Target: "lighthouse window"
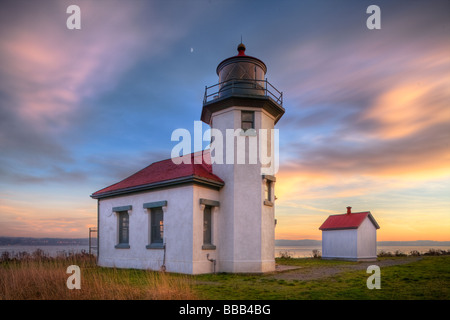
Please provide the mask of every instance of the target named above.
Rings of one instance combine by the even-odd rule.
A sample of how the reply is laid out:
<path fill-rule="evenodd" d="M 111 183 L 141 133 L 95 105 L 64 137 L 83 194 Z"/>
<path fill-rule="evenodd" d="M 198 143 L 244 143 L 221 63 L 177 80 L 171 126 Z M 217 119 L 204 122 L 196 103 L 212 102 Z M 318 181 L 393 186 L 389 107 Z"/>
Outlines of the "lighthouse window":
<path fill-rule="evenodd" d="M 272 183 L 270 180 L 266 180 L 265 185 L 265 200 L 268 201 L 272 201 Z"/>
<path fill-rule="evenodd" d="M 203 243 L 204 245 L 208 245 L 212 244 L 212 237 L 211 220 L 212 222 L 211 215 L 211 207 L 209 206 L 205 206 L 204 212 L 203 227 Z"/>
<path fill-rule="evenodd" d="M 264 205 L 270 206 L 274 206 L 274 202 L 276 198 L 274 195 L 274 185 L 276 181 L 276 180 L 275 176 L 263 174 L 262 176 L 263 180 L 264 200 Z"/>
<path fill-rule="evenodd" d="M 212 215 L 213 215 L 214 206 L 206 205 L 205 206 L 203 210 L 203 241 L 202 250 L 212 250 L 216 249 L 216 247 L 213 243 L 213 234 L 212 227 L 213 219 Z M 219 204 L 217 203 L 219 202 L 206 200 L 205 202 L 206 202 L 210 203 L 214 205 Z M 201 199 L 201 201 L 203 200 L 205 199 Z"/>
<path fill-rule="evenodd" d="M 254 129 L 254 112 L 252 111 L 241 111 L 241 128 L 245 131 L 249 129 Z"/>
<path fill-rule="evenodd" d="M 128 245 L 129 241 L 129 215 L 127 211 L 122 211 L 118 213 L 119 227 L 119 245 Z"/>
<path fill-rule="evenodd" d="M 164 228 L 163 211 L 161 207 L 157 207 L 155 208 L 151 208 L 151 244 L 161 244 L 162 246 L 163 240 Z"/>

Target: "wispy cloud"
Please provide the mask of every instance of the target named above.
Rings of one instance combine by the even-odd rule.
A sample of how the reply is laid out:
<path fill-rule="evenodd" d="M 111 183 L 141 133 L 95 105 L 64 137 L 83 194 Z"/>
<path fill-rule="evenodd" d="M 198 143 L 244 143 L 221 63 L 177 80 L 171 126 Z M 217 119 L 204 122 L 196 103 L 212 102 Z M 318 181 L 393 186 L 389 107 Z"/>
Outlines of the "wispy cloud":
<path fill-rule="evenodd" d="M 145 155 L 127 154 L 123 161 L 113 160 L 117 150 L 104 150 L 89 146 L 82 141 L 104 124 L 90 122 L 91 127 L 85 126 L 87 116 L 107 110 L 113 114 L 114 109 L 94 105 L 102 95 L 112 92 L 130 70 L 142 61 L 163 54 L 172 43 L 184 34 L 185 30 L 167 20 L 158 13 L 157 2 L 104 0 L 94 1 L 80 0 L 75 3 L 81 8 L 81 30 L 70 30 L 66 28 L 67 8 L 74 1 L 27 1 L 2 1 L 0 13 L 0 53 L 2 60 L 0 71 L 0 183 L 1 196 L 0 217 L 3 234 L 14 235 L 40 234 L 50 236 L 60 236 L 68 233 L 77 236 L 84 235 L 87 227 L 96 223 L 95 212 L 95 203 L 89 196 L 97 184 L 101 186 L 112 179 L 124 178 L 121 174 L 129 173 L 144 162 Z M 65 204 L 60 204 L 61 198 L 68 198 Z M 79 192 L 82 197 L 74 200 Z M 126 110 L 127 105 L 119 106 Z M 124 169 L 126 162 L 128 170 Z"/>
<path fill-rule="evenodd" d="M 75 155 L 69 139 L 77 140 L 77 125 L 82 120 L 79 115 L 88 114 L 86 99 L 95 98 L 114 89 L 124 73 L 145 57 L 149 59 L 153 56 L 162 53 L 171 42 L 181 36 L 184 31 L 168 23 L 151 9 L 153 4 L 135 0 L 131 6 L 129 2 L 119 1 L 78 1 L 82 15 L 82 30 L 67 30 L 65 22 L 68 16 L 65 11 L 70 1 L 53 1 L 25 2 L 19 1 L 5 6 L 2 12 L 0 47 L 3 65 L 0 71 L 0 145 L 2 149 L 1 161 L 8 169 L 9 177 L 15 176 L 20 180 L 34 181 L 33 176 L 23 177 L 24 172 L 14 172 L 21 165 L 27 165 L 41 170 L 39 179 L 43 179 L 46 171 L 50 182 L 55 169 L 61 173 L 73 171 L 60 166 L 73 163 Z"/>
<path fill-rule="evenodd" d="M 22 23 L 15 23 L 9 19 L 2 24 L 3 30 L 0 45 L 2 60 L 6 62 L 1 71 L 2 91 L 14 104 L 15 112 L 28 123 L 38 129 L 53 132 L 70 124 L 71 116 L 84 106 L 80 102 L 91 95 L 100 95 L 105 91 L 113 89 L 121 74 L 145 54 L 151 55 L 159 52 L 167 41 L 174 36 L 173 30 L 168 25 L 164 39 L 155 31 L 140 27 L 138 22 L 144 18 L 141 13 L 143 3 L 139 2 L 130 5 L 122 1 L 83 1 L 79 2 L 82 12 L 82 29 L 77 31 L 67 29 L 63 20 L 69 15 L 64 14 L 66 2 L 49 1 L 29 4 L 24 8 L 11 8 L 12 12 L 7 10 L 2 14 L 20 14 Z M 48 10 L 48 14 L 35 14 L 34 9 L 42 13 L 42 5 Z M 149 48 L 149 43 L 156 43 Z"/>
<path fill-rule="evenodd" d="M 197 119 L 201 106 L 201 86 L 215 82 L 214 68 L 220 59 L 233 54 L 241 33 L 250 53 L 268 63 L 270 80 L 284 92 L 286 113 L 277 125 L 280 130 L 282 159 L 276 189 L 279 222 L 277 232 L 288 230 L 292 236 L 301 229 L 303 235 L 317 236 L 317 226 L 330 211 L 342 210 L 349 199 L 377 206 L 397 200 L 406 208 L 411 201 L 403 196 L 413 189 L 426 195 L 416 206 L 432 200 L 440 204 L 441 212 L 447 203 L 440 188 L 439 194 L 443 202 L 437 202 L 431 191 L 436 184 L 448 189 L 449 131 L 450 76 L 448 1 L 436 1 L 430 6 L 417 1 L 399 2 L 379 0 L 382 11 L 382 30 L 370 31 L 365 28 L 365 4 L 357 0 L 344 3 L 334 1 L 258 3 L 257 9 L 252 3 L 118 0 L 76 1 L 82 12 L 82 30 L 67 30 L 66 25 L 68 0 L 6 1 L 1 3 L 0 20 L 0 178 L 2 227 L 40 230 L 47 222 L 54 230 L 75 229 L 64 222 L 67 216 L 76 217 L 84 210 L 91 218 L 76 223 L 81 229 L 95 214 L 95 205 L 88 196 L 96 189 L 117 181 L 156 160 L 167 158 L 163 146 L 154 144 L 162 139 L 161 128 L 169 132 L 173 126 L 184 125 L 188 114 Z M 46 192 L 60 195 L 81 194 L 79 198 L 72 198 L 70 207 L 42 202 Z M 393 225 L 402 222 L 393 209 L 384 209 L 381 219 L 391 219 Z M 29 198 L 37 197 L 38 207 L 27 206 Z M 42 222 L 38 219 L 42 211 L 49 212 Z M 202 84 L 196 89 L 189 86 L 196 81 Z"/>
<path fill-rule="evenodd" d="M 421 223 L 422 227 L 415 225 L 430 210 L 443 218 L 442 191 L 436 191 L 436 185 L 448 190 L 450 147 L 450 107 L 450 42 L 446 41 L 450 25 L 442 13 L 430 8 L 424 9 L 416 3 L 406 8 L 397 8 L 397 12 L 384 4 L 383 26 L 379 33 L 349 29 L 347 24 L 334 24 L 339 27 L 328 31 L 327 37 L 304 37 L 301 42 L 289 44 L 282 52 L 284 64 L 282 85 L 285 95 L 286 114 L 279 123 L 280 133 L 284 138 L 280 171 L 277 176 L 278 216 L 288 220 L 304 233 L 320 225 L 327 215 L 308 215 L 319 210 L 342 212 L 346 205 L 355 205 L 362 210 L 372 210 L 385 226 L 381 232 L 382 237 L 425 237 L 434 223 Z M 287 226 L 278 232 L 295 238 L 296 228 Z M 422 197 L 404 198 L 407 194 L 415 194 L 420 189 Z M 411 221 L 405 222 L 405 212 L 411 212 Z M 432 209 L 427 205 L 431 202 L 440 204 Z M 441 231 L 436 237 L 445 238 Z"/>
<path fill-rule="evenodd" d="M 442 40 L 441 23 L 430 21 L 431 17 L 425 13 L 415 12 L 412 19 L 396 19 L 394 32 L 391 28 L 380 36 L 362 32 L 355 37 L 347 38 L 336 36 L 341 42 L 333 40 L 333 50 L 329 50 L 331 44 L 322 39 L 311 39 L 287 49 L 286 58 L 289 68 L 286 72 L 286 95 L 290 108 L 281 122 L 290 133 L 287 137 L 290 141 L 286 162 L 302 171 L 325 172 L 377 175 L 401 175 L 427 171 L 438 174 L 450 174 L 447 160 L 450 155 L 450 150 L 447 142 L 450 138 L 448 127 L 450 123 L 450 110 L 448 106 L 450 99 L 450 43 Z M 408 33 L 406 38 L 400 38 L 405 29 L 419 29 L 424 28 L 416 34 Z M 335 30 L 336 35 L 343 30 Z"/>

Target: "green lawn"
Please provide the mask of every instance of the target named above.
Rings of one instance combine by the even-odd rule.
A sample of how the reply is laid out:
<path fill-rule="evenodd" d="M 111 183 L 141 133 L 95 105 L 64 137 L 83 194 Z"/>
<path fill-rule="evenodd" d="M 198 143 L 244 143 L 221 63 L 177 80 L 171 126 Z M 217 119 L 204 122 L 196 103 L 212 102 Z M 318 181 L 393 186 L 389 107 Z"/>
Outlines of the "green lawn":
<path fill-rule="evenodd" d="M 381 258 L 372 264 L 381 265 L 381 289 L 367 289 L 366 282 L 370 274 L 366 273 L 367 265 L 356 262 L 348 262 L 308 258 L 290 259 L 277 259 L 277 263 L 287 265 L 296 266 L 300 268 L 296 273 L 322 273 L 326 269 L 328 274 L 329 269 L 362 267 L 361 270 L 346 271 L 324 278 L 305 280 L 304 275 L 294 280 L 289 272 L 257 275 L 241 274 L 223 274 L 187 275 L 128 269 L 102 268 L 95 265 L 95 260 L 70 260 L 26 259 L 22 261 L 8 260 L 0 263 L 0 300 L 42 299 L 46 300 L 61 299 L 133 299 L 173 299 L 192 300 L 200 299 L 211 300 L 324 300 L 349 299 L 370 300 L 450 300 L 450 254 L 440 256 L 402 257 Z M 68 276 L 66 272 L 67 266 L 72 264 L 79 265 L 81 269 L 81 290 L 70 290 L 65 286 Z M 388 263 L 393 259 L 408 260 L 407 264 L 382 267 L 383 262 Z"/>
<path fill-rule="evenodd" d="M 260 300 L 273 299 L 287 300 L 292 299 L 357 299 L 370 300 L 374 299 L 393 300 L 418 299 L 431 299 L 446 300 L 450 299 L 450 256 L 425 256 L 420 260 L 408 264 L 385 267 L 381 267 L 381 289 L 367 289 L 366 282 L 370 275 L 365 270 L 351 271 L 338 274 L 332 277 L 307 281 L 299 280 L 279 280 L 270 275 L 251 275 L 229 274 L 199 275 L 195 277 L 194 289 L 201 299 L 227 300 L 238 299 Z M 276 260 L 280 263 L 300 266 L 305 272 L 309 268 L 317 268 L 358 263 L 356 262 L 344 262 L 316 259 L 304 259 L 294 259 Z"/>

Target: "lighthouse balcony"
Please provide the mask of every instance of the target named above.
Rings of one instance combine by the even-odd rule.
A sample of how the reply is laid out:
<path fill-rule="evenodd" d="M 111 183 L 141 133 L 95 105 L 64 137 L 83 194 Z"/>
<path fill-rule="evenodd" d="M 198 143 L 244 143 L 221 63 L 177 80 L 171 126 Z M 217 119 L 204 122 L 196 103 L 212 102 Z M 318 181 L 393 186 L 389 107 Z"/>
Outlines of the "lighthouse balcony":
<path fill-rule="evenodd" d="M 205 88 L 205 92 L 204 96 L 203 105 L 218 101 L 232 96 L 237 97 L 259 97 L 263 96 L 268 98 L 280 106 L 283 104 L 283 93 L 278 90 L 266 80 L 246 79 L 229 79 L 227 80 Z"/>

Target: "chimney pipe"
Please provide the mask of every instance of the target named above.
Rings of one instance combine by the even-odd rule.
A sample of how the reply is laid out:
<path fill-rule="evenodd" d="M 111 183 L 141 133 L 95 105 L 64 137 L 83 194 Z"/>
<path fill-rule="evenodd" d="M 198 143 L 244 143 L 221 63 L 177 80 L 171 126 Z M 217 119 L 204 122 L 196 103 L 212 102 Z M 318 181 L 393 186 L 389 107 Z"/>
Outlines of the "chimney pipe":
<path fill-rule="evenodd" d="M 347 214 L 351 214 L 351 208 L 353 207 L 348 206 L 347 209 Z"/>

